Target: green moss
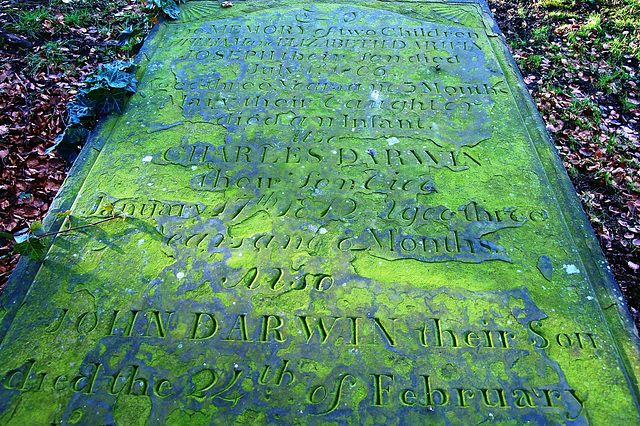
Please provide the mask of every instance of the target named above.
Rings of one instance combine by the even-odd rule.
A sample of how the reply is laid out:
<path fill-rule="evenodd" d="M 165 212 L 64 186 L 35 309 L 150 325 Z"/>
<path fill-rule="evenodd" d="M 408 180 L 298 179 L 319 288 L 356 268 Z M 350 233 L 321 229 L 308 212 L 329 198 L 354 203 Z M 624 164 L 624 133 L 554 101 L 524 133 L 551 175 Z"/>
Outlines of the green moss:
<path fill-rule="evenodd" d="M 590 254 L 578 254 L 584 232 L 564 188 L 545 135 L 519 90 L 513 64 L 504 58 L 489 21 L 474 5 L 415 2 L 354 2 L 276 2 L 240 1 L 230 9 L 192 1 L 183 6 L 185 21 L 161 25 L 142 62 L 140 89 L 125 112 L 98 135 L 106 141 L 74 201 L 71 220 L 84 225 L 105 215 L 93 212 L 110 202 L 130 217 L 57 237 L 26 299 L 3 343 L 1 377 L 37 358 L 37 372 L 74 378 L 99 361 L 105 373 L 96 382 L 95 398 L 101 399 L 115 373 L 133 371 L 150 384 L 145 396 L 120 394 L 111 408 L 116 423 L 218 424 L 243 423 L 414 424 L 479 423 L 491 416 L 496 425 L 524 421 L 561 424 L 576 405 L 567 391 L 573 389 L 589 403 L 578 421 L 614 421 L 636 410 L 624 377 L 615 367 L 623 365 L 613 343 L 591 281 Z M 56 396 L 15 392 L 6 404 L 17 419 L 36 423 L 32 408 L 50 413 L 50 422 L 88 422 L 101 416 L 74 404 L 70 388 Z M 559 389 L 554 409 L 516 410 L 513 403 L 504 409 L 484 406 L 481 389 L 502 389 L 509 398 L 519 388 Z M 411 41 L 404 47 L 277 47 L 300 27 L 319 40 Z M 427 374 L 433 387 L 450 393 L 450 406 L 427 409 L 422 394 Z M 599 347 L 562 346 L 564 334 L 591 333 Z M 267 59 L 254 56 L 258 50 L 322 55 L 326 58 Z M 455 408 L 459 388 L 476 392 L 468 408 Z M 427 28 L 431 36 L 379 35 L 402 28 L 404 32 Z M 375 375 L 390 385 L 375 397 Z M 407 389 L 415 393 L 416 404 L 400 400 Z M 337 84 L 332 88 L 314 88 L 317 79 Z M 238 46 L 253 40 L 268 42 L 263 46 Z M 543 257 L 550 272 L 544 275 L 538 265 Z M 189 52 L 192 34 L 202 43 Z M 540 29 L 535 36 L 545 38 L 549 29 Z M 206 324 L 193 324 L 200 314 Z M 239 124 L 246 112 L 252 119 Z"/>

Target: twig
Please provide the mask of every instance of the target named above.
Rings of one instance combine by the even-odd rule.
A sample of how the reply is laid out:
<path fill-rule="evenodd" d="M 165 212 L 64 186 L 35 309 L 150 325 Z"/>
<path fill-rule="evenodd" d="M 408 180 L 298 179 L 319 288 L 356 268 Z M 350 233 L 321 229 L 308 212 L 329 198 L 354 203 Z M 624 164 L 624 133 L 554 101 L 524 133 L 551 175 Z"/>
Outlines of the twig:
<path fill-rule="evenodd" d="M 47 233 L 37 236 L 38 239 L 48 236 L 61 234 L 93 226 L 109 221 L 119 218 L 119 216 L 111 216 L 111 217 L 101 220 L 97 222 L 81 226 L 79 226 L 60 231 Z"/>
<path fill-rule="evenodd" d="M 23 48 L 30 48 L 34 45 L 28 40 L 24 38 L 14 34 L 7 32 L 0 28 L 0 38 L 4 39 L 6 43 L 22 47 Z"/>

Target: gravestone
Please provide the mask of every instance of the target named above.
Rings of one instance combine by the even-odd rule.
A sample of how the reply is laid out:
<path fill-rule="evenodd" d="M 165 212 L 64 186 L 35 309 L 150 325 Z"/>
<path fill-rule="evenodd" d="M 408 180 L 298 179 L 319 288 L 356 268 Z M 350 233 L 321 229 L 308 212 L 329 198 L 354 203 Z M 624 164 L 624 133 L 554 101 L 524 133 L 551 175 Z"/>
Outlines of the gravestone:
<path fill-rule="evenodd" d="M 638 349 L 628 313 L 560 161 L 487 6 L 478 2 L 253 0 L 222 9 L 219 2 L 187 2 L 178 21 L 159 24 L 139 56 L 139 87 L 123 115 L 107 119 L 92 136 L 57 199 L 45 224 L 50 231 L 95 223 L 116 214 L 117 219 L 52 237 L 43 262 L 23 260 L 3 295 L 0 358 L 0 424 L 227 424 L 236 423 L 425 424 L 529 423 L 534 424 L 629 424 L 638 422 Z M 72 211 L 62 224 L 53 212 Z"/>

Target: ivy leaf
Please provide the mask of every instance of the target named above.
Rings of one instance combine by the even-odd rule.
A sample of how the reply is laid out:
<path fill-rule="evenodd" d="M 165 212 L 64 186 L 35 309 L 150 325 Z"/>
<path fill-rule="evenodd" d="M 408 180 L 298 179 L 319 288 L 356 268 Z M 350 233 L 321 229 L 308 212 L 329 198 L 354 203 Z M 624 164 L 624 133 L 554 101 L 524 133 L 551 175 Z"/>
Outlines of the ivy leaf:
<path fill-rule="evenodd" d="M 120 34 L 117 39 L 118 44 L 122 46 L 127 44 L 131 39 L 137 36 L 143 32 L 143 30 L 139 28 L 133 28 L 133 26 L 128 26 L 130 27 L 125 28 Z"/>
<path fill-rule="evenodd" d="M 55 145 L 44 152 L 49 153 L 55 149 L 60 157 L 66 160 L 70 165 L 76 159 L 81 148 L 85 143 L 91 131 L 83 127 L 76 126 L 74 127 L 69 127 L 60 135 L 55 140 Z"/>
<path fill-rule="evenodd" d="M 37 260 L 41 259 L 43 257 L 45 248 L 44 244 L 37 238 L 28 238 L 27 240 L 20 243 L 16 243 L 13 248 L 13 253 L 19 253 L 25 255 L 30 258 Z"/>
<path fill-rule="evenodd" d="M 91 96 L 95 96 L 96 103 L 95 108 L 96 114 L 101 115 L 99 116 L 107 115 L 113 112 L 121 114 L 125 103 L 125 92 L 122 90 L 102 90 L 92 92 Z"/>
<path fill-rule="evenodd" d="M 137 81 L 133 75 L 125 72 L 119 72 L 115 73 L 109 83 L 109 87 L 114 88 L 120 89 L 124 89 L 128 88 L 131 84 L 135 84 L 134 81 L 137 82 Z"/>
<path fill-rule="evenodd" d="M 127 95 L 136 91 L 138 82 L 135 78 L 134 73 L 137 66 L 131 61 L 116 60 L 110 64 L 100 66 L 93 74 L 86 78 L 84 87 L 80 89 L 78 95 L 75 100 L 67 105 L 67 129 L 56 138 L 54 146 L 44 152 L 49 153 L 55 149 L 62 158 L 66 160 L 69 164 L 73 163 L 89 135 L 97 116 L 104 116 L 113 112 L 122 113 L 126 101 Z"/>
<path fill-rule="evenodd" d="M 167 4 L 162 8 L 165 13 L 170 17 L 173 19 L 178 19 L 180 15 L 180 11 L 176 4 L 174 3 L 170 3 L 168 4 Z"/>
<path fill-rule="evenodd" d="M 95 119 L 95 114 L 93 108 L 93 106 L 88 104 L 87 100 L 83 95 L 79 95 L 76 100 L 67 104 L 67 126 L 90 124 L 89 123 Z"/>
<path fill-rule="evenodd" d="M 30 226 L 30 230 L 34 235 L 39 236 L 44 234 L 45 230 L 43 224 L 39 221 L 34 221 Z"/>
<path fill-rule="evenodd" d="M 180 14 L 180 10 L 177 6 L 177 3 L 183 3 L 187 0 L 176 0 L 178 1 L 170 0 L 152 0 L 148 2 L 147 7 L 156 7 L 161 10 L 172 19 L 178 19 Z"/>
<path fill-rule="evenodd" d="M 137 89 L 137 84 L 138 82 L 136 78 L 132 76 L 132 77 L 128 82 L 127 86 L 125 88 L 126 91 L 130 93 L 135 93 Z"/>
<path fill-rule="evenodd" d="M 85 80 L 86 86 L 86 91 L 90 91 L 94 88 L 125 88 L 129 86 L 133 80 L 137 82 L 134 76 L 134 72 L 137 67 L 133 62 L 116 60 L 110 64 L 106 64 L 101 66 L 91 75 Z"/>

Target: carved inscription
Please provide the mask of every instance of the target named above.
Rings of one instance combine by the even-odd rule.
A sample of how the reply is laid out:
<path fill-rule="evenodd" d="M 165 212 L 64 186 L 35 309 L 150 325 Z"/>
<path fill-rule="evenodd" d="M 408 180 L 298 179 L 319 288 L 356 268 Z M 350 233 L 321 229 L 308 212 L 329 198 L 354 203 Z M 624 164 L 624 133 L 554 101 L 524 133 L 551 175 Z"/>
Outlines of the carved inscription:
<path fill-rule="evenodd" d="M 278 396 L 277 389 L 285 390 L 302 383 L 301 403 L 307 404 L 313 416 L 329 415 L 340 406 L 351 406 L 354 393 L 364 393 L 367 407 L 403 407 L 428 411 L 440 407 L 474 407 L 478 409 L 526 409 L 551 410 L 572 421 L 582 415 L 586 397 L 567 385 L 558 383 L 506 386 L 504 382 L 479 385 L 465 378 L 452 380 L 449 369 L 457 371 L 466 367 L 449 362 L 445 369 L 434 367 L 398 373 L 387 367 L 370 370 L 337 369 L 324 378 L 308 374 L 302 360 L 294 357 L 271 359 L 263 364 L 251 362 L 236 355 L 232 363 L 220 364 L 206 358 L 202 366 L 178 374 L 152 368 L 142 362 L 115 365 L 99 359 L 85 361 L 75 370 L 61 371 L 40 360 L 32 359 L 1 372 L 0 384 L 4 389 L 25 393 L 52 392 L 58 394 L 149 396 L 156 398 L 158 402 L 180 400 L 200 404 L 213 403 L 231 408 L 244 399 L 271 401 Z M 502 327 L 485 323 L 465 327 L 458 319 L 429 316 L 406 318 L 333 314 L 321 315 L 300 313 L 286 317 L 279 314 L 236 313 L 216 311 L 171 312 L 153 309 L 114 310 L 110 312 L 83 311 L 61 308 L 44 331 L 53 337 L 69 333 L 83 338 L 98 333 L 104 338 L 160 342 L 182 346 L 209 344 L 277 345 L 288 346 L 293 343 L 321 348 L 343 345 L 354 350 L 377 347 L 403 351 L 405 347 L 440 353 L 472 349 L 494 354 L 504 354 L 516 351 L 523 356 L 550 346 L 583 356 L 592 355 L 607 343 L 590 332 L 554 332 L 537 319 L 521 325 Z"/>
<path fill-rule="evenodd" d="M 236 341 L 257 344 L 275 342 L 285 344 L 295 341 L 307 345 L 335 345 L 341 342 L 349 346 L 377 346 L 389 348 L 421 348 L 421 350 L 439 348 L 455 349 L 474 348 L 490 351 L 546 349 L 550 348 L 592 353 L 606 344 L 600 337 L 585 331 L 551 331 L 539 320 L 531 320 L 524 326 L 499 328 L 488 326 L 487 322 L 474 326 L 463 326 L 458 320 L 432 316 L 404 318 L 386 318 L 370 314 L 360 316 L 300 314 L 285 316 L 278 314 L 262 314 L 201 311 L 178 314 L 172 311 L 148 310 L 115 310 L 111 312 L 81 311 L 58 307 L 56 316 L 44 330 L 46 334 L 55 335 L 69 333 L 76 336 L 94 334 L 105 337 L 161 339 L 169 341 Z"/>
<path fill-rule="evenodd" d="M 41 370 L 43 362 L 30 360 L 18 368 L 4 372 L 1 385 L 6 389 L 29 393 L 38 392 L 75 393 L 89 395 L 124 395 L 138 397 L 153 396 L 159 399 L 182 397 L 197 403 L 211 402 L 225 406 L 234 406 L 244 399 L 249 399 L 248 391 L 242 386 L 258 373 L 260 378 L 251 384 L 255 393 L 262 392 L 261 399 L 268 401 L 272 398 L 273 388 L 290 387 L 302 375 L 292 367 L 289 360 L 282 359 L 279 366 L 264 365 L 261 371 L 251 371 L 250 367 L 234 364 L 225 370 L 209 368 L 202 368 L 189 375 L 170 379 L 159 376 L 139 365 L 130 365 L 115 371 L 100 362 L 93 362 L 82 365 L 78 372 L 65 375 L 53 375 Z M 305 403 L 309 404 L 314 416 L 324 416 L 345 405 L 357 386 L 367 393 L 367 405 L 371 407 L 403 406 L 430 411 L 437 407 L 475 407 L 479 409 L 538 409 L 559 411 L 568 420 L 575 420 L 582 414 L 585 398 L 572 388 L 562 388 L 557 386 L 509 388 L 500 387 L 486 388 L 476 388 L 471 385 L 463 387 L 452 387 L 433 373 L 428 374 L 412 372 L 410 377 L 389 373 L 357 373 L 343 372 L 332 380 L 319 384 L 307 383 Z"/>
<path fill-rule="evenodd" d="M 431 147 L 415 148 L 376 148 L 375 145 L 386 144 L 390 145 L 402 142 L 396 138 L 390 138 L 364 149 L 340 147 L 343 145 L 352 145 L 354 137 L 330 137 L 325 141 L 333 145 L 322 145 L 313 147 L 295 146 L 284 146 L 280 143 L 249 145 L 233 145 L 230 137 L 220 146 L 201 142 L 189 143 L 189 136 L 184 136 L 182 146 L 169 148 L 153 157 L 154 164 L 176 164 L 184 166 L 205 165 L 210 167 L 221 166 L 233 166 L 241 164 L 290 165 L 302 164 L 339 166 L 366 165 L 370 167 L 399 166 L 415 166 L 427 170 L 431 168 L 448 168 L 454 171 L 462 171 L 474 167 L 481 167 L 483 160 L 475 153 L 463 150 L 446 150 L 431 140 L 422 140 Z M 312 135 L 308 132 L 300 141 L 305 141 Z M 420 143 L 420 138 L 413 141 Z"/>
<path fill-rule="evenodd" d="M 493 423 L 580 424 L 603 419 L 592 414 L 609 404 L 631 412 L 621 352 L 600 314 L 603 308 L 588 284 L 590 267 L 577 251 L 570 216 L 558 206 L 566 201 L 549 184 L 548 152 L 536 145 L 531 118 L 521 113 L 513 83 L 517 73 L 504 64 L 488 11 L 482 5 L 417 1 L 288 3 L 249 0 L 222 10 L 217 2 L 195 1 L 181 4 L 181 18 L 161 23 L 141 62 L 139 91 L 131 97 L 131 107 L 105 128 L 105 142 L 70 204 L 71 214 L 45 254 L 22 306 L 14 312 L 0 354 L 0 424 L 34 423 L 34 407 L 54 406 L 46 423 L 111 424 L 160 423 L 164 424 L 359 423 Z M 585 379 L 581 371 L 598 371 L 603 378 Z"/>
<path fill-rule="evenodd" d="M 491 137 L 491 117 L 487 114 L 497 97 L 509 93 L 504 78 L 480 70 L 487 65 L 486 42 L 478 32 L 461 27 L 455 30 L 432 24 L 414 21 L 407 26 L 387 26 L 373 27 L 367 23 L 377 19 L 372 11 L 358 11 L 348 28 L 328 25 L 324 20 L 309 19 L 292 25 L 241 22 L 225 23 L 206 23 L 181 38 L 168 41 L 161 47 L 181 46 L 187 52 L 172 62 L 172 69 L 177 81 L 170 83 L 157 81 L 152 87 L 161 90 L 174 90 L 179 97 L 171 102 L 178 102 L 186 118 L 200 116 L 213 123 L 231 128 L 251 126 L 346 130 L 361 129 L 368 135 L 377 130 L 395 132 L 398 136 L 418 130 L 427 135 L 432 134 L 442 143 L 454 146 L 474 145 Z M 436 124 L 443 119 L 452 124 L 459 121 L 459 128 L 444 132 Z M 472 63 L 463 63 L 470 54 Z"/>

